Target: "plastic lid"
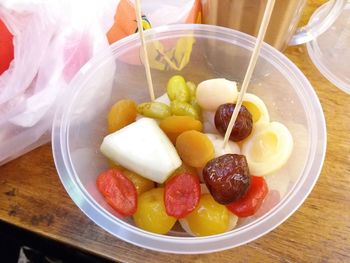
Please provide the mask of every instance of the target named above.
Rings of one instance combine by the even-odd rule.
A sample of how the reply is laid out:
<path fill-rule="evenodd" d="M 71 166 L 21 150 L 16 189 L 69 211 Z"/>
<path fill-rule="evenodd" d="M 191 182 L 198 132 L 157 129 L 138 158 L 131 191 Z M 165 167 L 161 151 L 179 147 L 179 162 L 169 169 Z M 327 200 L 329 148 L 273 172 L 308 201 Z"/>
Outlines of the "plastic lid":
<path fill-rule="evenodd" d="M 321 73 L 331 82 L 346 93 L 350 94 L 350 50 L 349 46 L 350 42 L 350 1 L 348 0 L 342 12 L 331 27 L 316 39 L 308 43 L 307 44 L 307 48 L 310 58 Z M 321 17 L 322 17 L 327 10 L 327 3 L 318 8 L 310 19 L 310 23 L 317 21 Z"/>

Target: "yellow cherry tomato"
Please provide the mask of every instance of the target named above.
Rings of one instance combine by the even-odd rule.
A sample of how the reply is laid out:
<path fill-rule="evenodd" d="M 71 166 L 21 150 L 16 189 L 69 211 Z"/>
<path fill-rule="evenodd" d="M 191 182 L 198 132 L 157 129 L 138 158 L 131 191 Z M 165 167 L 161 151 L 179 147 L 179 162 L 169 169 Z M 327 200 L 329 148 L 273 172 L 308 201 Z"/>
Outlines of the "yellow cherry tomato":
<path fill-rule="evenodd" d="M 163 198 L 164 192 L 164 188 L 155 188 L 140 195 L 138 199 L 138 205 L 137 210 L 133 217 L 135 224 L 142 229 L 155 233 L 162 234 L 167 234 L 174 225 L 176 221 L 174 217 L 167 215 L 164 204 Z"/>
<path fill-rule="evenodd" d="M 193 211 L 185 218 L 191 230 L 195 235 L 200 236 L 205 236 L 218 234 L 226 232 L 228 228 L 229 224 L 229 212 L 225 206 L 220 204 L 216 202 L 210 194 L 203 194 L 200 199 L 199 203 L 195 210 Z"/>

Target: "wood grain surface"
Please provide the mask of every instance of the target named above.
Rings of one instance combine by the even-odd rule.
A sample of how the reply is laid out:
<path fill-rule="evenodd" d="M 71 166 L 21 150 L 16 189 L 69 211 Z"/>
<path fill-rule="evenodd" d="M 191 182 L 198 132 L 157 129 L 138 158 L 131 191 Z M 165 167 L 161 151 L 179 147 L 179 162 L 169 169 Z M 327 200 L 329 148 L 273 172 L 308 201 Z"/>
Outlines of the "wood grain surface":
<path fill-rule="evenodd" d="M 315 89 L 320 99 L 326 117 L 328 136 L 327 154 L 321 175 L 313 191 L 300 208 L 285 222 L 280 226 L 266 235 L 246 245 L 222 252 L 202 255 L 174 255 L 155 252 L 137 247 L 122 241 L 112 236 L 100 228 L 87 218 L 71 200 L 64 189 L 57 175 L 53 161 L 50 144 L 43 146 L 7 164 L 0 167 L 0 220 L 4 221 L 52 239 L 60 241 L 116 261 L 125 262 L 260 262 L 350 262 L 350 105 L 350 96 L 342 92 L 323 77 L 313 65 L 308 57 L 305 46 L 289 48 L 285 53 L 305 74 Z"/>

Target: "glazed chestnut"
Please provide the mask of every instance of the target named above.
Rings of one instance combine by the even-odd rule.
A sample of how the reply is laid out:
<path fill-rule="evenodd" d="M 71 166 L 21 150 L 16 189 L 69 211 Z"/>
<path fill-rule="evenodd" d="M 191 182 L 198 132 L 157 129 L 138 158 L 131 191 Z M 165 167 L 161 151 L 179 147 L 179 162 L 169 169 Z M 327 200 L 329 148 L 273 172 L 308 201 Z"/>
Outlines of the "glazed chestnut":
<path fill-rule="evenodd" d="M 230 136 L 230 140 L 237 142 L 242 140 L 249 136 L 252 130 L 253 124 L 252 115 L 243 104 L 241 107 Z M 215 115 L 215 120 L 214 118 L 216 128 L 223 136 L 227 129 L 236 104 L 228 103 L 225 104 L 221 105 L 217 108 Z"/>
<path fill-rule="evenodd" d="M 203 178 L 207 187 L 215 200 L 219 203 L 225 205 L 237 200 L 244 196 L 248 189 L 250 184 L 250 175 L 246 159 L 244 155 L 232 154 L 226 154 L 211 160 L 207 163 L 203 170 Z"/>

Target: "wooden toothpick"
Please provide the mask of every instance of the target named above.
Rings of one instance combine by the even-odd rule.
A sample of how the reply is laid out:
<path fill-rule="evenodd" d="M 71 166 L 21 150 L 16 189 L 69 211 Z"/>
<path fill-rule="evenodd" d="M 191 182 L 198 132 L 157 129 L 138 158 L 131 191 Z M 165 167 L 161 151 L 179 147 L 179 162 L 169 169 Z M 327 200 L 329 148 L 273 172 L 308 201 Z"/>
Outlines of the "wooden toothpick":
<path fill-rule="evenodd" d="M 136 12 L 136 17 L 137 21 L 138 31 L 140 35 L 141 42 L 143 54 L 143 58 L 147 81 L 149 93 L 150 97 L 152 101 L 155 100 L 154 90 L 152 80 L 147 50 L 145 41 L 142 23 L 141 7 L 140 0 L 136 0 L 135 2 Z"/>
<path fill-rule="evenodd" d="M 251 79 L 252 74 L 254 70 L 260 51 L 263 41 L 267 28 L 273 9 L 276 0 L 268 0 L 268 1 L 260 27 L 257 38 L 247 70 L 242 85 L 236 104 L 235 108 L 232 115 L 227 129 L 225 134 L 223 146 L 224 147 L 226 146 L 228 141 L 234 125 L 241 107 L 244 96 L 247 90 L 248 85 Z"/>

